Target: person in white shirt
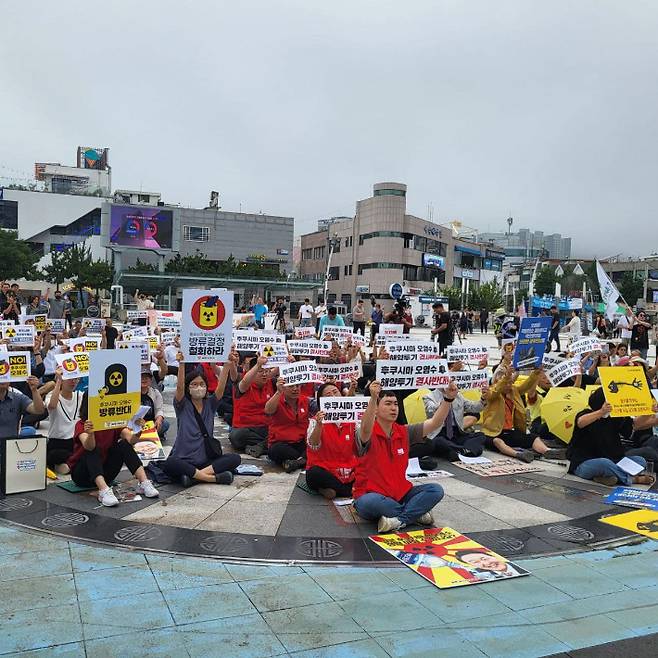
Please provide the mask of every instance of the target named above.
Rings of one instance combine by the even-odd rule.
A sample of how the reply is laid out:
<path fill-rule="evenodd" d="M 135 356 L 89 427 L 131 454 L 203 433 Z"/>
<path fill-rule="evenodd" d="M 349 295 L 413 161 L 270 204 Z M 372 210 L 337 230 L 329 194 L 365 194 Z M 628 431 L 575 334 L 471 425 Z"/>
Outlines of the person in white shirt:
<path fill-rule="evenodd" d="M 316 335 L 319 331 L 320 320 L 327 314 L 327 308 L 325 302 L 319 302 L 317 306 L 316 306 L 314 310 L 316 318 Z"/>
<path fill-rule="evenodd" d="M 299 327 L 312 327 L 312 318 L 314 310 L 313 306 L 310 304 L 310 300 L 306 298 L 303 305 L 300 307 L 298 315 L 300 322 Z"/>
<path fill-rule="evenodd" d="M 625 314 L 619 318 L 617 324 L 617 328 L 620 329 L 620 336 L 622 341 L 625 345 L 629 345 L 632 335 L 633 315 L 631 311 L 627 310 Z"/>
<path fill-rule="evenodd" d="M 75 390 L 80 378 L 62 379 L 62 368 L 57 368 L 55 375 L 55 389 L 46 397 L 46 402 L 49 418 L 47 449 L 47 466 L 62 475 L 70 472 L 66 462 L 73 451 L 75 425 L 80 418 L 80 408 L 83 396 L 83 392 Z"/>
<path fill-rule="evenodd" d="M 565 326 L 565 330 L 569 335 L 569 339 L 572 341 L 578 340 L 581 336 L 581 321 L 579 315 L 579 311 L 575 308 L 572 312 L 572 317 L 568 324 Z"/>

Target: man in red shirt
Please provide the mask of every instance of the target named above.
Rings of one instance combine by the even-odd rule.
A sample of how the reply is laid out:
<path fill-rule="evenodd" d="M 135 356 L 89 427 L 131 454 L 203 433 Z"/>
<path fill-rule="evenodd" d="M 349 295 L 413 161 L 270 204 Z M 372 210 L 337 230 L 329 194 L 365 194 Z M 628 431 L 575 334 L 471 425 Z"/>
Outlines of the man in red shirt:
<path fill-rule="evenodd" d="M 244 364 L 246 372 L 240 381 L 233 386 L 233 423 L 229 439 L 233 447 L 239 452 L 245 452 L 252 457 L 259 457 L 267 451 L 268 428 L 270 420 L 265 414 L 264 408 L 267 402 L 274 394 L 274 388 L 272 380 L 272 370 L 264 367 L 267 361 L 266 356 L 248 358 Z"/>
<path fill-rule="evenodd" d="M 380 383 L 376 381 L 370 384 L 370 401 L 362 419 L 360 429 L 356 434 L 356 442 L 359 459 L 353 491 L 355 508 L 358 514 L 368 520 L 378 519 L 378 533 L 394 531 L 415 523 L 431 525 L 435 522 L 430 511 L 444 496 L 443 488 L 435 483 L 413 486 L 406 478 L 409 448 L 411 444 L 423 442 L 426 437 L 442 427 L 459 390 L 453 380 L 446 389 L 443 400 L 432 417 L 423 423 L 404 425 L 395 422 L 398 416 L 398 402 L 393 391 L 382 391 Z"/>
<path fill-rule="evenodd" d="M 270 417 L 270 423 L 268 437 L 268 456 L 276 463 L 281 464 L 286 472 L 291 473 L 306 466 L 306 438 L 309 421 L 309 398 L 300 394 L 300 385 L 286 386 L 283 378 L 278 378 L 276 392 L 267 402 L 265 406 L 265 414 Z"/>

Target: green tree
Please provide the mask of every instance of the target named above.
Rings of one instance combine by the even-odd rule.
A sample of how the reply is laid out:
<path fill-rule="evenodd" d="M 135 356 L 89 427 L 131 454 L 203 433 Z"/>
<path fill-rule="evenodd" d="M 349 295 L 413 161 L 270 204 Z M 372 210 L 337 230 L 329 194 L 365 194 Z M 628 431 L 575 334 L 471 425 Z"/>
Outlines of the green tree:
<path fill-rule="evenodd" d="M 619 291 L 629 305 L 634 306 L 639 299 L 643 298 L 644 292 L 644 284 L 642 279 L 635 273 L 626 270 L 623 274 L 620 282 L 618 286 Z"/>
<path fill-rule="evenodd" d="M 461 309 L 462 305 L 462 293 L 461 288 L 453 286 L 452 287 L 446 286 L 440 288 L 439 294 L 448 298 L 448 305 L 451 310 L 457 310 Z"/>
<path fill-rule="evenodd" d="M 36 270 L 36 264 L 40 257 L 32 250 L 28 243 L 18 238 L 16 232 L 0 229 L 0 254 L 2 254 L 2 258 L 0 258 L 0 280 L 14 279 L 19 278 L 35 279 L 39 276 Z"/>
<path fill-rule="evenodd" d="M 47 281 L 56 285 L 56 290 L 59 290 L 60 286 L 69 277 L 69 272 L 65 257 L 62 252 L 51 252 L 51 263 L 41 268 L 39 273 L 40 277 Z"/>
<path fill-rule="evenodd" d="M 551 296 L 555 294 L 555 284 L 561 280 L 556 274 L 552 266 L 545 265 L 537 269 L 534 284 L 534 294 L 539 295 L 547 295 Z"/>
<path fill-rule="evenodd" d="M 92 257 L 91 250 L 84 242 L 75 244 L 62 252 L 63 268 L 67 278 L 71 280 L 78 291 L 78 299 L 82 299 L 82 291 L 87 282 L 84 281 L 85 273 L 92 264 Z"/>
<path fill-rule="evenodd" d="M 100 290 L 109 290 L 112 284 L 114 274 L 112 266 L 105 261 L 99 259 L 91 263 L 80 275 L 83 280 L 83 285 L 91 288 L 95 290 L 98 297 Z"/>
<path fill-rule="evenodd" d="M 479 287 L 471 289 L 468 301 L 468 306 L 473 309 L 485 309 L 492 311 L 504 306 L 504 298 L 502 289 L 498 283 L 497 278 L 492 281 L 482 284 Z"/>

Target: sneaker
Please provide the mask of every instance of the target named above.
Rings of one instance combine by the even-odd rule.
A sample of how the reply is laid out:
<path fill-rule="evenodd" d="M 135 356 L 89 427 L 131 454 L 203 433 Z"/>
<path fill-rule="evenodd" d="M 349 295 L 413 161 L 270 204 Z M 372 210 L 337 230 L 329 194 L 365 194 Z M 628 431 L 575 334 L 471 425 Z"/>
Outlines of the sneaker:
<path fill-rule="evenodd" d="M 566 449 L 550 449 L 541 456 L 545 459 L 560 460 L 566 459 Z"/>
<path fill-rule="evenodd" d="M 296 471 L 304 468 L 306 464 L 306 460 L 303 456 L 299 458 L 290 460 L 285 460 L 282 465 L 285 472 L 288 473 L 292 473 Z"/>
<path fill-rule="evenodd" d="M 597 483 L 605 486 L 612 487 L 617 484 L 617 476 L 598 476 L 591 479 Z"/>
<path fill-rule="evenodd" d="M 102 491 L 99 491 L 98 495 L 98 499 L 101 505 L 108 507 L 113 507 L 118 505 L 119 501 L 113 492 L 112 488 L 108 487 Z"/>
<path fill-rule="evenodd" d="M 435 522 L 431 512 L 427 512 L 417 519 L 417 523 L 424 525 L 430 526 L 434 525 Z"/>
<path fill-rule="evenodd" d="M 377 528 L 379 533 L 382 533 L 394 530 L 397 530 L 403 527 L 403 525 L 400 520 L 396 517 L 387 517 L 383 516 L 379 519 Z"/>
<path fill-rule="evenodd" d="M 419 458 L 419 464 L 422 470 L 433 471 L 437 469 L 439 464 L 438 459 L 430 455 L 428 456 L 424 456 Z"/>
<path fill-rule="evenodd" d="M 526 463 L 530 463 L 534 461 L 535 457 L 533 451 L 529 450 L 521 450 L 517 452 L 517 458 L 522 461 Z"/>
<path fill-rule="evenodd" d="M 252 457 L 257 458 L 261 457 L 266 451 L 265 443 L 259 443 L 254 445 L 250 445 L 245 448 L 245 454 Z"/>
<path fill-rule="evenodd" d="M 227 485 L 232 483 L 234 479 L 233 473 L 229 471 L 223 471 L 225 472 L 215 473 L 215 482 L 218 484 L 225 484 Z"/>
<path fill-rule="evenodd" d="M 142 494 L 147 498 L 154 498 L 160 496 L 158 491 L 150 480 L 146 480 L 139 483 L 138 486 L 138 491 Z"/>

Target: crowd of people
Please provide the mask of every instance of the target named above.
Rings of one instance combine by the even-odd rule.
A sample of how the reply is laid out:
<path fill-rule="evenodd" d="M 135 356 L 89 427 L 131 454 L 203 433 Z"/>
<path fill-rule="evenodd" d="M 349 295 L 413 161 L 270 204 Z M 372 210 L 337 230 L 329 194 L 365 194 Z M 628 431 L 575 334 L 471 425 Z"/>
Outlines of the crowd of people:
<path fill-rule="evenodd" d="M 388 312 L 374 302 L 369 314 L 362 299 L 351 310 L 354 340 L 334 341 L 330 355 L 316 359 L 323 363 L 360 363 L 362 374 L 343 381 L 331 379 L 321 384 L 286 385 L 278 367 L 269 367 L 267 357 L 257 353 L 232 350 L 226 363 L 187 363 L 178 336 L 152 352 L 152 363 L 142 371 L 140 402 L 150 409 L 135 429 L 98 430 L 89 419 L 86 378 L 64 379 L 54 356 L 68 352 L 66 338 L 85 335 L 85 328 L 74 321 L 56 335 L 47 328 L 38 334 L 30 351 L 32 374 L 25 382 L 0 383 L 0 439 L 34 433 L 47 418 L 48 465 L 61 474 L 68 473 L 78 486 L 96 486 L 102 506 L 119 504 L 111 485 L 124 465 L 135 477 L 142 495 L 156 498 L 158 475 L 187 487 L 200 483 L 231 484 L 242 459 L 266 457 L 288 474 L 305 469 L 307 487 L 328 499 L 350 497 L 359 516 L 376 522 L 380 533 L 416 524 L 433 525 L 432 510 L 444 495 L 438 483 L 414 486 L 405 477 L 409 458 L 417 456 L 422 467 L 433 471 L 440 463 L 480 456 L 485 449 L 528 463 L 536 459 L 569 459 L 569 473 L 604 484 L 650 484 L 654 480 L 646 465 L 658 460 L 657 415 L 613 419 L 601 388 L 591 391 L 588 407 L 576 416 L 573 437 L 568 445 L 550 432 L 542 416 L 542 402 L 552 386 L 542 366 L 521 377 L 512 365 L 512 352 L 504 350 L 497 364 L 483 358 L 477 368 L 487 371 L 488 383 L 476 397 L 466 396 L 455 381 L 427 393 L 423 399 L 425 421 L 407 423 L 404 401 L 414 391 L 384 390 L 375 375 L 377 360 L 389 358 L 387 349 L 375 340 L 381 324 L 401 324 L 406 335 L 415 324 L 407 306 L 398 302 Z M 641 365 L 650 388 L 657 388 L 658 365 L 647 363 L 647 328 L 646 317 L 630 313 L 619 340 L 605 340 L 607 328 L 597 326 L 602 349 L 580 356 L 582 372 L 559 385 L 580 388 L 598 384 L 598 367 Z M 163 383 L 168 376 L 176 378 L 173 403 L 177 426 L 170 454 L 145 468 L 133 447 L 140 438 L 142 423 L 152 421 L 164 441 L 170 424 L 164 414 Z M 476 320 L 466 309 L 457 322 L 442 304 L 436 303 L 430 333 L 442 356 L 460 333 L 466 338 Z M 319 398 L 367 395 L 369 402 L 360 423 L 324 423 Z M 319 339 L 326 327 L 346 325 L 335 306 L 320 304 L 313 307 L 307 298 L 296 316 L 300 327 L 315 327 Z M 248 309 L 255 328 L 263 328 L 266 313 L 275 312 L 277 329 L 287 330 L 285 299 L 277 299 L 271 309 L 259 297 Z M 2 318 L 30 321 L 30 313 L 22 313 L 12 286 L 2 283 Z M 112 349 L 130 325 L 117 327 L 106 317 L 99 349 Z M 214 421 L 219 413 L 229 424 L 230 453 L 214 436 Z M 66 314 L 56 291 L 45 306 L 39 298 L 30 300 L 30 307 Z M 630 476 L 617 463 L 626 455 L 645 470 Z M 355 338 L 365 335 L 370 321 L 372 344 L 367 348 Z M 476 316 L 483 334 L 488 330 L 489 313 Z M 460 361 L 450 361 L 447 367 L 455 373 L 468 367 Z M 149 332 L 160 337 L 172 330 L 149 325 Z M 510 318 L 506 331 L 513 334 L 519 318 Z M 145 295 L 138 303 L 147 311 L 151 302 Z M 0 350 L 10 352 L 14 348 L 3 338 Z M 571 357 L 568 344 L 558 356 Z M 553 329 L 548 342 L 556 342 Z M 569 329 L 571 339 L 580 333 Z"/>

